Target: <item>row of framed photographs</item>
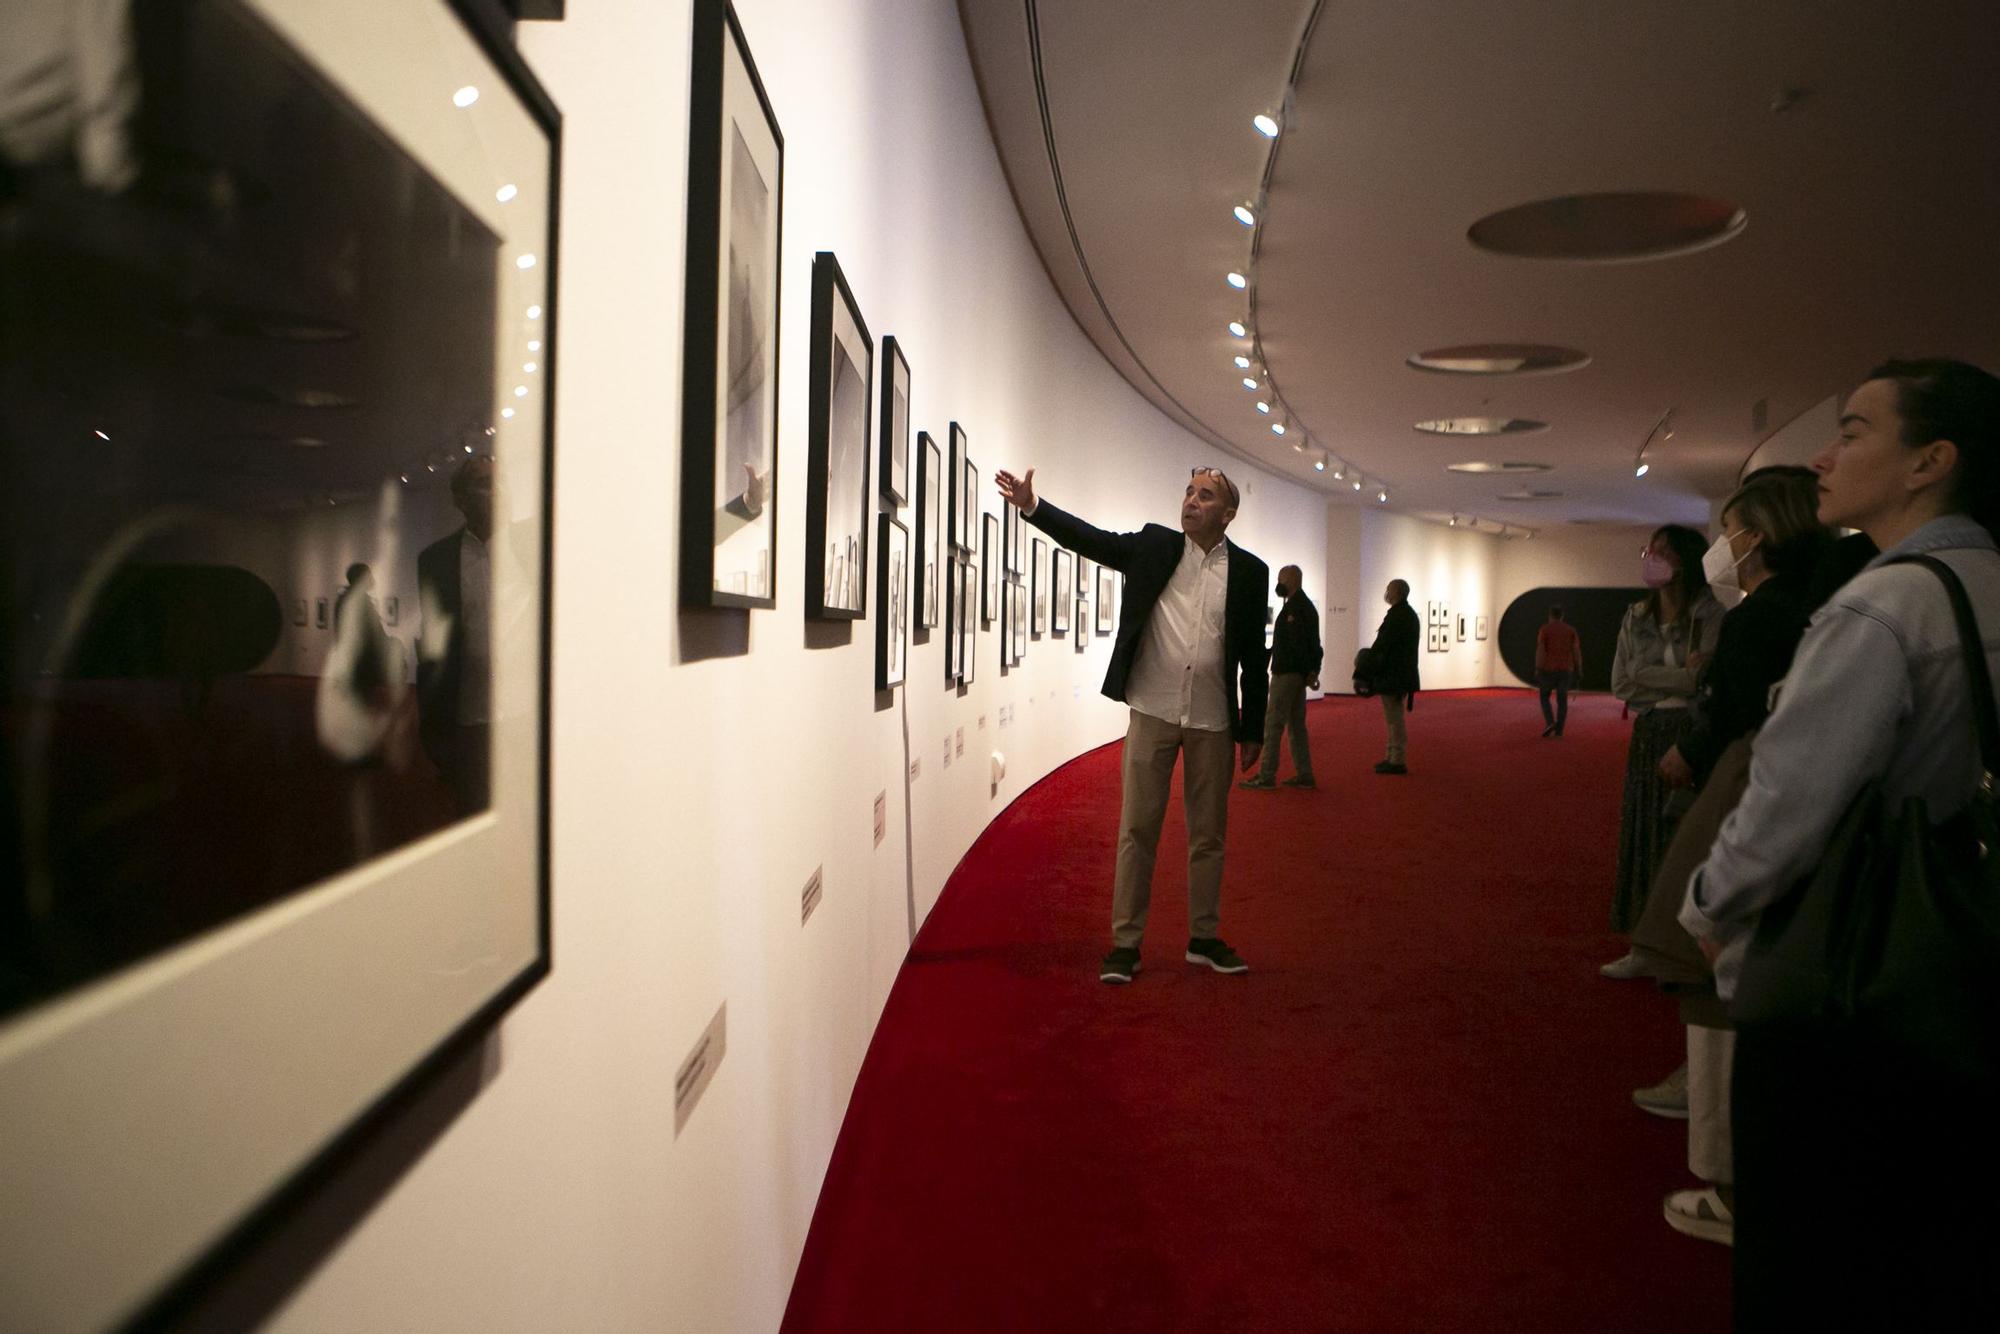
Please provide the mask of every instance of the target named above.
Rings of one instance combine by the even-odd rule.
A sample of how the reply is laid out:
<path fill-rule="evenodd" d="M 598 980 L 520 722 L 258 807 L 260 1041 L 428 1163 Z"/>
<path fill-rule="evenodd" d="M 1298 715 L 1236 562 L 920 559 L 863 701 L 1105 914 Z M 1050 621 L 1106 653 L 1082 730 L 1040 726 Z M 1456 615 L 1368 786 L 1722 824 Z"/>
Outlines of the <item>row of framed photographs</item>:
<path fill-rule="evenodd" d="M 1448 652 L 1455 635 L 1456 642 L 1465 642 L 1468 637 L 1468 617 L 1462 613 L 1454 616 L 1447 601 L 1432 601 L 1427 604 L 1427 652 Z M 1488 638 L 1488 618 L 1482 615 L 1474 618 L 1472 638 L 1483 641 Z"/>

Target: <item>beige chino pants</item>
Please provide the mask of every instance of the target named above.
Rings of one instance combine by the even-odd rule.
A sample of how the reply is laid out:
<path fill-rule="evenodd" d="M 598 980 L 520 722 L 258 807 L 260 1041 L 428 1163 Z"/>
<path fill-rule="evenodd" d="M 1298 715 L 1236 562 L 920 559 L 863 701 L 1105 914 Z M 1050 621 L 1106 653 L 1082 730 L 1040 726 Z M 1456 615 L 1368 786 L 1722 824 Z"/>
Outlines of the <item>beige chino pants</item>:
<path fill-rule="evenodd" d="M 1157 846 L 1164 821 L 1177 753 L 1186 752 L 1183 777 L 1185 818 L 1188 832 L 1188 889 L 1190 936 L 1209 939 L 1217 936 L 1229 792 L 1232 779 L 1234 748 L 1230 733 L 1181 727 L 1132 710 L 1123 752 L 1121 821 L 1115 872 L 1112 933 L 1114 948 L 1139 948 L 1147 920 Z"/>

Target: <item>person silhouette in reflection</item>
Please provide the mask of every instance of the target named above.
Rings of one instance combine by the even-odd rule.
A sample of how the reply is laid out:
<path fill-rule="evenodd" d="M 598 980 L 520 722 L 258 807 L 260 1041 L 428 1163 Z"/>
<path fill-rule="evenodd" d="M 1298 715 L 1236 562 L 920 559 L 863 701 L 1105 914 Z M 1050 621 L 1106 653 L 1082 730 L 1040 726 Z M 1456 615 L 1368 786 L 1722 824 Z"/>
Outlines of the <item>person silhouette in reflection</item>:
<path fill-rule="evenodd" d="M 418 692 L 421 742 L 453 791 L 461 817 L 486 808 L 489 794 L 492 708 L 492 560 L 489 546 L 494 534 L 495 462 L 489 455 L 469 457 L 454 474 L 450 484 L 453 503 L 465 521 L 460 529 L 422 549 L 417 560 L 421 623 L 418 639 Z"/>
<path fill-rule="evenodd" d="M 388 682 L 388 643 L 373 590 L 374 577 L 368 564 L 357 562 L 347 568 L 348 585 L 337 598 L 333 615 L 336 643 L 343 643 L 351 636 L 355 641 L 349 685 L 357 696 L 371 701 Z"/>

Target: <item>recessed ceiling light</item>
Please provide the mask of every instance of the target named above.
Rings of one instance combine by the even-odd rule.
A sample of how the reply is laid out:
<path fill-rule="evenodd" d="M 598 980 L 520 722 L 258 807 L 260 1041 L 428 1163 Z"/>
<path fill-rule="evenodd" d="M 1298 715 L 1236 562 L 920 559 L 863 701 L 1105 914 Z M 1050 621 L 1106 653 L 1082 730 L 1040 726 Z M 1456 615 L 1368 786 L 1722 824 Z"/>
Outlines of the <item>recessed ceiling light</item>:
<path fill-rule="evenodd" d="M 227 396 L 242 401 L 306 409 L 347 409 L 357 405 L 357 400 L 347 395 L 329 390 L 307 388 L 295 389 L 276 389 L 266 385 L 237 386 L 224 392 Z"/>
<path fill-rule="evenodd" d="M 526 317 L 529 321 L 539 320 L 543 313 L 540 305 L 536 304 L 527 308 Z"/>
<path fill-rule="evenodd" d="M 1362 490 L 1363 486 L 1361 479 L 1355 478 L 1352 484 L 1352 489 L 1358 492 Z"/>
<path fill-rule="evenodd" d="M 1234 362 L 1237 367 L 1241 369 L 1248 369 L 1251 364 L 1247 356 L 1239 355 L 1234 358 Z"/>
<path fill-rule="evenodd" d="M 523 372 L 531 374 L 536 373 L 538 366 L 536 362 L 530 361 L 523 364 Z"/>
<path fill-rule="evenodd" d="M 1641 478 L 1645 477 L 1650 470 L 1650 464 L 1640 463 L 1635 470 L 1635 476 Z"/>
<path fill-rule="evenodd" d="M 514 390 L 514 395 L 518 398 L 525 397 L 528 391 L 526 385 L 517 385 Z"/>
<path fill-rule="evenodd" d="M 518 256 L 516 261 L 518 269 L 525 270 L 532 269 L 537 264 L 537 257 L 531 253 L 524 253 Z"/>
<path fill-rule="evenodd" d="M 1269 414 L 1271 410 L 1270 403 L 1261 400 L 1255 404 L 1257 412 L 1264 414 Z"/>
<path fill-rule="evenodd" d="M 1540 501 L 1561 498 L 1565 493 L 1558 490 L 1521 489 L 1516 491 L 1499 494 L 1497 498 L 1515 501 Z"/>
<path fill-rule="evenodd" d="M 1246 376 L 1242 380 L 1243 387 L 1249 390 L 1254 390 L 1258 388 L 1258 382 L 1255 378 Z"/>
<path fill-rule="evenodd" d="M 542 346 L 541 341 L 537 340 L 529 340 L 527 344 L 527 350 L 531 352 L 539 352 Z"/>
<path fill-rule="evenodd" d="M 1495 435 L 1534 432 L 1547 429 L 1547 423 L 1528 419 L 1484 417 L 1460 417 L 1417 422 L 1413 428 L 1421 432 L 1445 435 Z"/>
<path fill-rule="evenodd" d="M 1226 276 L 1227 281 L 1233 288 L 1242 289 L 1247 286 L 1247 280 L 1243 274 L 1232 270 Z"/>
<path fill-rule="evenodd" d="M 477 101 L 480 94 L 476 87 L 468 85 L 460 88 L 454 94 L 452 99 L 455 106 L 462 108 L 468 107 Z"/>
<path fill-rule="evenodd" d="M 1268 114 L 1259 114 L 1253 118 L 1253 124 L 1259 133 L 1269 138 L 1276 138 L 1280 128 L 1278 122 Z"/>
<path fill-rule="evenodd" d="M 1245 325 L 1239 321 L 1232 321 L 1227 326 L 1229 331 L 1233 336 L 1241 338 L 1247 336 L 1247 330 Z"/>
<path fill-rule="evenodd" d="M 1245 226 L 1254 226 L 1256 219 L 1254 211 L 1248 205 L 1240 204 L 1235 206 L 1233 212 L 1236 219 Z"/>
<path fill-rule="evenodd" d="M 1590 357 L 1582 351 L 1553 345 L 1491 343 L 1453 346 L 1428 350 L 1410 356 L 1405 363 L 1412 368 L 1446 374 L 1486 375 L 1545 374 L 1577 369 L 1589 363 Z"/>
<path fill-rule="evenodd" d="M 496 200 L 503 203 L 512 201 L 518 194 L 518 187 L 511 182 L 500 187 L 496 192 Z"/>
<path fill-rule="evenodd" d="M 512 419 L 515 415 L 515 409 L 511 407 L 506 407 L 501 410 L 500 416 L 504 419 Z"/>
<path fill-rule="evenodd" d="M 1720 244 L 1741 233 L 1748 220 L 1743 210 L 1729 200 L 1675 192 L 1612 192 L 1547 198 L 1497 212 L 1474 223 L 1466 234 L 1475 246 L 1495 253 L 1517 257 L 1595 262 L 1641 261 L 1686 254 Z"/>
<path fill-rule="evenodd" d="M 1324 472 L 1326 469 L 1326 461 L 1324 456 L 1315 460 L 1313 466 L 1316 471 Z"/>
<path fill-rule="evenodd" d="M 1541 463 L 1518 461 L 1494 461 L 1476 460 L 1447 464 L 1447 470 L 1460 473 L 1475 474 L 1514 473 L 1537 473 L 1551 471 L 1552 465 Z"/>
<path fill-rule="evenodd" d="M 111 438 L 107 433 L 100 429 L 93 430 L 93 434 L 102 441 L 109 442 Z"/>
<path fill-rule="evenodd" d="M 1386 503 L 1388 499 L 1386 490 L 1382 491 L 1379 491 L 1377 497 L 1378 503 Z"/>
<path fill-rule="evenodd" d="M 1283 436 L 1287 430 L 1286 425 L 1282 422 L 1273 422 L 1270 428 L 1273 434 Z"/>

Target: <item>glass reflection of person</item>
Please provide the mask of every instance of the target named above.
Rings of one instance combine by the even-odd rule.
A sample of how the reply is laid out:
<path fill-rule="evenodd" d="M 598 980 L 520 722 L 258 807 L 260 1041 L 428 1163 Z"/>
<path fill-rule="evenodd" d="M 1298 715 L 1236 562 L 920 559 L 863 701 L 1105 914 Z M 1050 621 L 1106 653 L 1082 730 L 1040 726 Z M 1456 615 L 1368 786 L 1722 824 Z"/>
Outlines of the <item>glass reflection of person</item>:
<path fill-rule="evenodd" d="M 771 471 L 766 408 L 768 369 L 766 361 L 767 329 L 762 315 L 769 297 L 766 253 L 769 247 L 769 190 L 739 132 L 733 136 L 730 184 L 730 222 L 725 350 L 725 410 L 722 466 L 717 469 L 714 540 L 717 547 L 746 527 L 760 531 L 770 496 Z M 718 560 L 717 581 L 729 574 L 744 581 L 754 595 L 767 593 L 768 542 L 755 539 L 757 548 L 741 552 L 729 571 Z"/>
<path fill-rule="evenodd" d="M 346 574 L 348 584 L 336 600 L 333 617 L 336 643 L 343 643 L 351 636 L 355 642 L 349 686 L 363 700 L 372 699 L 388 682 L 388 650 L 387 637 L 373 592 L 375 586 L 372 571 L 366 563 L 356 562 L 348 567 Z"/>
<path fill-rule="evenodd" d="M 119 194 L 136 180 L 140 168 L 130 126 L 140 100 L 129 0 L 71 0 L 67 3 L 9 4 L 4 13 L 5 42 L 0 42 L 0 178 L 8 168 L 24 171 L 47 167 L 69 171 L 86 188 L 106 194 Z"/>
<path fill-rule="evenodd" d="M 460 529 L 422 549 L 417 560 L 422 623 L 418 639 L 418 692 L 421 742 L 453 791 L 461 816 L 483 810 L 488 803 L 492 712 L 493 564 L 490 545 L 494 536 L 495 460 L 484 455 L 467 459 L 451 477 L 451 499 L 465 521 Z"/>

